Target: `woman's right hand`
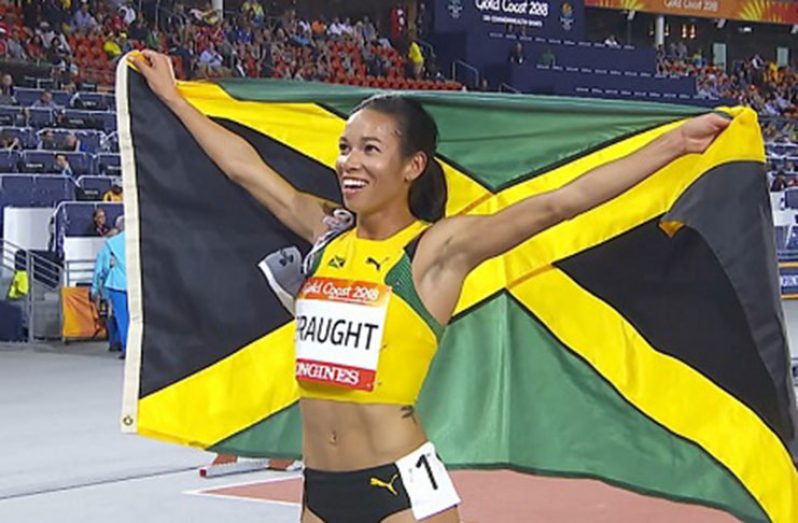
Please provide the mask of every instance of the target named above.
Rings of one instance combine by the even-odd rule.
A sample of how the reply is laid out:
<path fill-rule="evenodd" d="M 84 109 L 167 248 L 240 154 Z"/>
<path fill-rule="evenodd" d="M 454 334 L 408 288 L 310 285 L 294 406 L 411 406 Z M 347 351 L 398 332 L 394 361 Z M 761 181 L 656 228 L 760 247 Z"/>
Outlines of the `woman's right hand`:
<path fill-rule="evenodd" d="M 132 64 L 136 66 L 141 73 L 145 78 L 150 88 L 166 105 L 183 99 L 176 86 L 176 81 L 173 66 L 169 56 L 149 50 L 144 50 L 140 52 L 131 54 L 128 58 Z"/>

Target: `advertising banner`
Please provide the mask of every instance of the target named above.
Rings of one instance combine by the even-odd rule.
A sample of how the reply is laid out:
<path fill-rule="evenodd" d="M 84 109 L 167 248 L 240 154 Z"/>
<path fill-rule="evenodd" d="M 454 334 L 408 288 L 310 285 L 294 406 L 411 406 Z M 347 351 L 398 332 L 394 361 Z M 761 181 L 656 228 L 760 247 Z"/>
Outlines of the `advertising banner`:
<path fill-rule="evenodd" d="M 442 32 L 464 31 L 487 34 L 493 32 L 518 31 L 530 36 L 546 36 L 568 38 L 576 40 L 581 39 L 584 31 L 584 5 L 582 0 L 438 0 L 436 4 L 435 21 L 436 30 Z"/>
<path fill-rule="evenodd" d="M 767 0 L 585 0 L 585 5 L 589 7 L 596 7 L 647 12 L 682 16 L 701 17 L 792 25 L 798 23 L 798 3 Z"/>

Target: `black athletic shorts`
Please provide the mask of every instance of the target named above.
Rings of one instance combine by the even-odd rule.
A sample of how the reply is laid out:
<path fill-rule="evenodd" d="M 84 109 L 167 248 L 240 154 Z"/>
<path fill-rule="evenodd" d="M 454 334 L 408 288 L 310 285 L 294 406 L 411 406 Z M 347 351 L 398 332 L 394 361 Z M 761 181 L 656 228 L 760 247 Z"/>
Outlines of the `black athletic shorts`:
<path fill-rule="evenodd" d="M 403 485 L 399 470 L 394 463 L 373 468 L 348 472 L 328 472 L 311 469 L 304 469 L 304 503 L 308 510 L 320 518 L 326 523 L 378 523 L 390 515 L 411 508 L 410 499 Z"/>

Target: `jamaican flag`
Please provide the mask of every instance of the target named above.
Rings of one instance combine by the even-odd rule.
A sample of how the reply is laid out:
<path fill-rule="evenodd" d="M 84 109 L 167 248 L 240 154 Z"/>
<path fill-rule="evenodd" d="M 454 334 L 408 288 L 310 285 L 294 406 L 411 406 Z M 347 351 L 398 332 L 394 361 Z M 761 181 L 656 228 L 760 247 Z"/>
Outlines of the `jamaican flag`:
<path fill-rule="evenodd" d="M 505 467 L 531 473 L 596 478 L 637 491 L 721 508 L 746 521 L 798 522 L 798 475 L 795 468 L 796 420 L 776 268 L 772 222 L 763 168 L 764 148 L 754 112 L 731 107 L 732 124 L 703 155 L 684 156 L 618 198 L 536 236 L 505 255 L 484 263 L 469 277 L 421 393 L 418 410 L 429 435 L 450 467 Z M 125 430 L 167 441 L 246 456 L 299 457 L 300 428 L 293 354 L 294 325 L 258 269 L 258 261 L 278 248 L 293 245 L 308 248 L 211 162 L 177 119 L 150 92 L 140 74 L 122 64 L 117 77 L 119 124 L 126 190 L 131 326 L 122 424 Z M 441 133 L 439 155 L 449 187 L 448 215 L 494 213 L 525 197 L 562 186 L 588 170 L 635 151 L 702 109 L 660 104 L 475 93 L 412 92 L 437 120 Z M 301 190 L 341 201 L 333 166 L 348 110 L 375 91 L 333 85 L 276 81 L 226 80 L 215 83 L 180 83 L 180 90 L 197 109 L 250 142 L 268 163 Z"/>

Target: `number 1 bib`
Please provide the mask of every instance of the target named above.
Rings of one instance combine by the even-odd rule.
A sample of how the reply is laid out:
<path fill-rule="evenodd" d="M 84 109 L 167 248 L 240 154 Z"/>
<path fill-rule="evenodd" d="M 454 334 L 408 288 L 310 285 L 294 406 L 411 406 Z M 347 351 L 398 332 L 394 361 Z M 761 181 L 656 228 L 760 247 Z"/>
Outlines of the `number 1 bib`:
<path fill-rule="evenodd" d="M 299 293 L 296 303 L 296 380 L 367 391 L 373 390 L 378 366 L 391 288 L 382 284 L 333 278 L 313 277 L 306 281 Z"/>

